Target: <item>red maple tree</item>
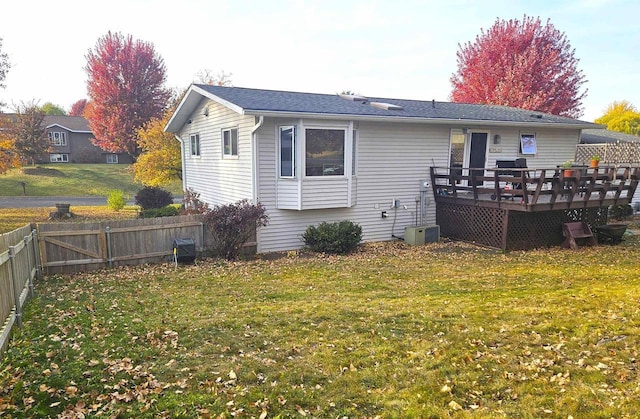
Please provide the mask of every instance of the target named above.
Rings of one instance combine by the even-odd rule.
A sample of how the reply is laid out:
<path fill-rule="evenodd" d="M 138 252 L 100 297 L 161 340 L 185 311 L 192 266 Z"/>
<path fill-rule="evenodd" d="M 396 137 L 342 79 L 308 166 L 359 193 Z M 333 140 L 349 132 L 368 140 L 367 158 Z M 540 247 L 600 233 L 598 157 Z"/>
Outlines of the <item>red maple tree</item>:
<path fill-rule="evenodd" d="M 90 50 L 87 56 L 88 90 L 90 100 L 85 109 L 85 116 L 95 137 L 94 143 L 105 151 L 114 152 L 125 152 L 136 158 L 140 152 L 137 142 L 137 132 L 148 120 L 161 117 L 169 101 L 170 91 L 164 88 L 166 77 L 166 70 L 163 59 L 156 53 L 152 44 L 117 33 L 110 33 L 99 39 L 94 50 Z"/>
<path fill-rule="evenodd" d="M 554 27 L 549 21 L 543 26 L 539 18 L 532 18 L 525 15 L 522 21 L 512 19 L 508 21 L 497 19 L 493 26 L 486 31 L 482 29 L 475 41 L 460 45 L 457 53 L 458 71 L 451 76 L 452 89 L 451 98 L 454 102 L 493 104 L 509 106 L 576 118 L 583 114 L 582 101 L 588 92 L 580 90 L 585 81 L 582 71 L 578 69 L 578 60 L 565 35 Z"/>
<path fill-rule="evenodd" d="M 82 116 L 84 112 L 88 102 L 86 99 L 81 99 L 72 104 L 69 114 L 71 116 Z"/>

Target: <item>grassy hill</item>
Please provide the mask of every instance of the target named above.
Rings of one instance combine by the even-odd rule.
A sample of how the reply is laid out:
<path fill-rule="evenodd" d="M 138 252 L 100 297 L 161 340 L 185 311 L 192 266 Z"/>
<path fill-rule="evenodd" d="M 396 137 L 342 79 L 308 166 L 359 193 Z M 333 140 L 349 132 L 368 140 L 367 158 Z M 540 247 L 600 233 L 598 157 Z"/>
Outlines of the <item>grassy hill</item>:
<path fill-rule="evenodd" d="M 0 176 L 0 196 L 23 196 L 22 182 L 26 183 L 26 196 L 84 196 L 91 195 L 106 196 L 110 190 L 119 189 L 132 197 L 144 186 L 134 181 L 134 176 L 130 165 L 108 164 L 48 164 L 44 165 L 29 166 L 18 169 L 13 169 Z M 181 183 L 177 181 L 165 189 L 170 190 L 175 195 L 181 195 Z"/>

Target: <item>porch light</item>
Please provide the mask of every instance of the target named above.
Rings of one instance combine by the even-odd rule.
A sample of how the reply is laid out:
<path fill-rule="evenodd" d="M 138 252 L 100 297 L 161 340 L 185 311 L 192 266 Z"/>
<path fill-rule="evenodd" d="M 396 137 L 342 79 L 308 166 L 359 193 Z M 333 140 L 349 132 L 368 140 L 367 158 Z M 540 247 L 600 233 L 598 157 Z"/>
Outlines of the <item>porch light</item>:
<path fill-rule="evenodd" d="M 501 142 L 501 136 L 497 134 L 495 135 L 494 135 L 493 139 L 493 143 L 496 144 L 500 144 Z"/>

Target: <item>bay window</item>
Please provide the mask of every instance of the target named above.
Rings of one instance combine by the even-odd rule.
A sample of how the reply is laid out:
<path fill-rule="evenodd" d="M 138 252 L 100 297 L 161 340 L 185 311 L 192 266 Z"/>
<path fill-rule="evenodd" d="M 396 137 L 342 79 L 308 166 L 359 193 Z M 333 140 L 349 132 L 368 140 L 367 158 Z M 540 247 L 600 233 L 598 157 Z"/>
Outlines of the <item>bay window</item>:
<path fill-rule="evenodd" d="M 295 177 L 295 126 L 281 126 L 279 129 L 279 149 L 280 173 L 280 177 Z"/>
<path fill-rule="evenodd" d="M 345 150 L 345 129 L 325 129 L 307 128 L 305 131 L 305 172 L 306 176 L 344 176 Z"/>

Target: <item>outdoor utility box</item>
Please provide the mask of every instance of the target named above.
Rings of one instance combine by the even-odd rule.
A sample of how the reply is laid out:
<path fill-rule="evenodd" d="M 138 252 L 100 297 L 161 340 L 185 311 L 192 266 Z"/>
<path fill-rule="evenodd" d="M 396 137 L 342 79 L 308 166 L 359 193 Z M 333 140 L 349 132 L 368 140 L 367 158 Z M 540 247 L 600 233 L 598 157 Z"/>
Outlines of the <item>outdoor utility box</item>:
<path fill-rule="evenodd" d="M 406 244 L 413 245 L 419 245 L 427 243 L 435 242 L 439 241 L 440 234 L 440 230 L 438 225 L 433 226 L 413 226 L 405 228 L 405 236 L 404 240 Z"/>
<path fill-rule="evenodd" d="M 181 263 L 194 263 L 196 256 L 196 252 L 195 241 L 190 238 L 177 238 L 173 240 L 173 253 L 175 257 L 176 262 Z"/>

